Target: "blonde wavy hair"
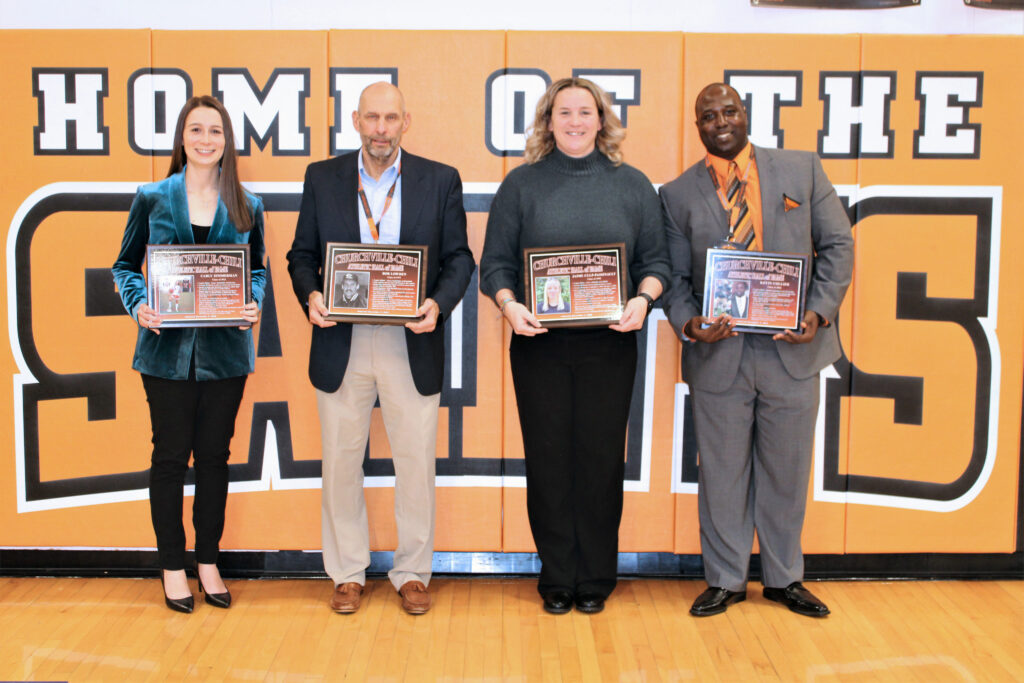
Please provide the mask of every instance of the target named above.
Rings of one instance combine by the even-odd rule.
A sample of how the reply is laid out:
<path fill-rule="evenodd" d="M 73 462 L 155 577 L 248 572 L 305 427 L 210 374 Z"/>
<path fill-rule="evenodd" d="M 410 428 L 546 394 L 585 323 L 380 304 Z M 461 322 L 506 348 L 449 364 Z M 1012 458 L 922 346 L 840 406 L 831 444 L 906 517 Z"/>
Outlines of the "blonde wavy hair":
<path fill-rule="evenodd" d="M 551 84 L 538 102 L 530 134 L 526 144 L 524 156 L 527 163 L 532 164 L 536 163 L 548 155 L 555 147 L 554 135 L 549 129 L 554 102 L 558 93 L 568 88 L 579 88 L 587 90 L 594 97 L 601 123 L 601 127 L 596 136 L 596 148 L 616 165 L 621 165 L 623 156 L 620 146 L 627 133 L 614 111 L 609 95 L 597 84 L 587 79 L 574 77 L 561 79 Z"/>

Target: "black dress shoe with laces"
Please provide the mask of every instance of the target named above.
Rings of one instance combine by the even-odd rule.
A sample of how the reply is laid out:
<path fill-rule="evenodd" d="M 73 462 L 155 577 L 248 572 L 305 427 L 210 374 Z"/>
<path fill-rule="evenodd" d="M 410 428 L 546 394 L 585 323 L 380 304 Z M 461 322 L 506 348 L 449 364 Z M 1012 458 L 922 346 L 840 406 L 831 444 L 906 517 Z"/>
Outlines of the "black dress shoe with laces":
<path fill-rule="evenodd" d="M 719 587 L 710 587 L 697 597 L 690 609 L 690 614 L 699 617 L 724 613 L 729 605 L 744 601 L 746 597 L 746 591 L 732 591 Z"/>
<path fill-rule="evenodd" d="M 765 587 L 762 594 L 766 599 L 783 604 L 792 611 L 802 615 L 814 617 L 824 617 L 831 613 L 828 607 L 817 598 L 799 582 L 794 582 L 784 588 L 775 588 Z"/>
<path fill-rule="evenodd" d="M 555 590 L 542 595 L 544 610 L 552 614 L 563 614 L 567 613 L 572 609 L 573 603 L 573 596 L 569 591 L 559 590 Z"/>
<path fill-rule="evenodd" d="M 595 614 L 601 612 L 604 608 L 606 596 L 596 593 L 581 593 L 576 596 L 575 601 L 576 609 L 582 613 L 591 614 Z"/>

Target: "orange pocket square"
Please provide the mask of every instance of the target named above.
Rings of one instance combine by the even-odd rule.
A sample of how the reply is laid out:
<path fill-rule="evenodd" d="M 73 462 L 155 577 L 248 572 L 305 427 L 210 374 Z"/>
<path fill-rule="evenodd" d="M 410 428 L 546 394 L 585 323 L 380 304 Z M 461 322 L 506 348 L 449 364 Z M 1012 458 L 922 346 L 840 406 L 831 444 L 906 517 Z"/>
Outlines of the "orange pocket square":
<path fill-rule="evenodd" d="M 798 208 L 801 204 L 788 196 L 784 194 L 784 207 L 785 213 L 792 209 Z"/>

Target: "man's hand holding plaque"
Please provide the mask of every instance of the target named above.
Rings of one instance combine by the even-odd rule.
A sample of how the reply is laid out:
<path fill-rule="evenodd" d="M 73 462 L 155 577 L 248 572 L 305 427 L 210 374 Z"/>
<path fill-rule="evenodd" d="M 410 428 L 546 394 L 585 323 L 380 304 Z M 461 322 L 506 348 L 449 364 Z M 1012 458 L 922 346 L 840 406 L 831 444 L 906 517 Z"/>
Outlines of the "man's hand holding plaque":
<path fill-rule="evenodd" d="M 805 343 L 814 337 L 818 321 L 815 313 L 812 328 L 804 310 L 806 292 L 807 262 L 806 256 L 728 249 L 708 249 L 706 261 L 703 307 L 703 319 L 698 330 L 694 324 L 688 324 L 686 333 L 698 341 L 704 341 L 702 332 L 710 331 L 714 341 L 739 332 L 773 334 L 774 338 L 795 343 Z"/>
<path fill-rule="evenodd" d="M 314 313 L 313 294 L 310 298 L 310 321 L 322 327 L 326 326 L 314 319 L 314 314 L 322 321 L 385 324 L 408 324 L 419 325 L 412 331 L 432 329 L 436 322 L 438 305 L 429 306 L 425 294 L 427 247 L 412 245 L 375 245 L 356 243 L 328 243 L 324 269 L 324 291 L 320 294 L 320 302 Z M 428 322 L 433 314 L 433 324 Z"/>

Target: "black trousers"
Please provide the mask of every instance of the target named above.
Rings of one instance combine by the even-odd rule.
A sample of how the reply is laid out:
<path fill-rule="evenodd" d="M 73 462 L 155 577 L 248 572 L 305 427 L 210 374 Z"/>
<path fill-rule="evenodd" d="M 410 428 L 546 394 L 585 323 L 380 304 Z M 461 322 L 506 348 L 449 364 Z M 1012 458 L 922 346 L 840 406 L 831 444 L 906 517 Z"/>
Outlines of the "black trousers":
<path fill-rule="evenodd" d="M 626 429 L 637 360 L 637 335 L 601 329 L 554 329 L 535 337 L 513 336 L 510 346 L 510 360 L 524 443 L 529 521 L 542 566 L 537 589 L 543 594 L 557 590 L 608 596 L 616 586 L 619 525 L 622 511 Z"/>
<path fill-rule="evenodd" d="M 150 504 L 161 569 L 179 570 L 184 568 L 186 537 L 182 521 L 183 489 L 190 456 L 194 458 L 195 486 L 193 509 L 196 561 L 206 564 L 216 563 L 223 529 L 228 486 L 229 447 L 247 376 L 205 381 L 164 379 L 143 374 L 142 378 L 151 415 L 153 448 L 150 472 Z"/>

